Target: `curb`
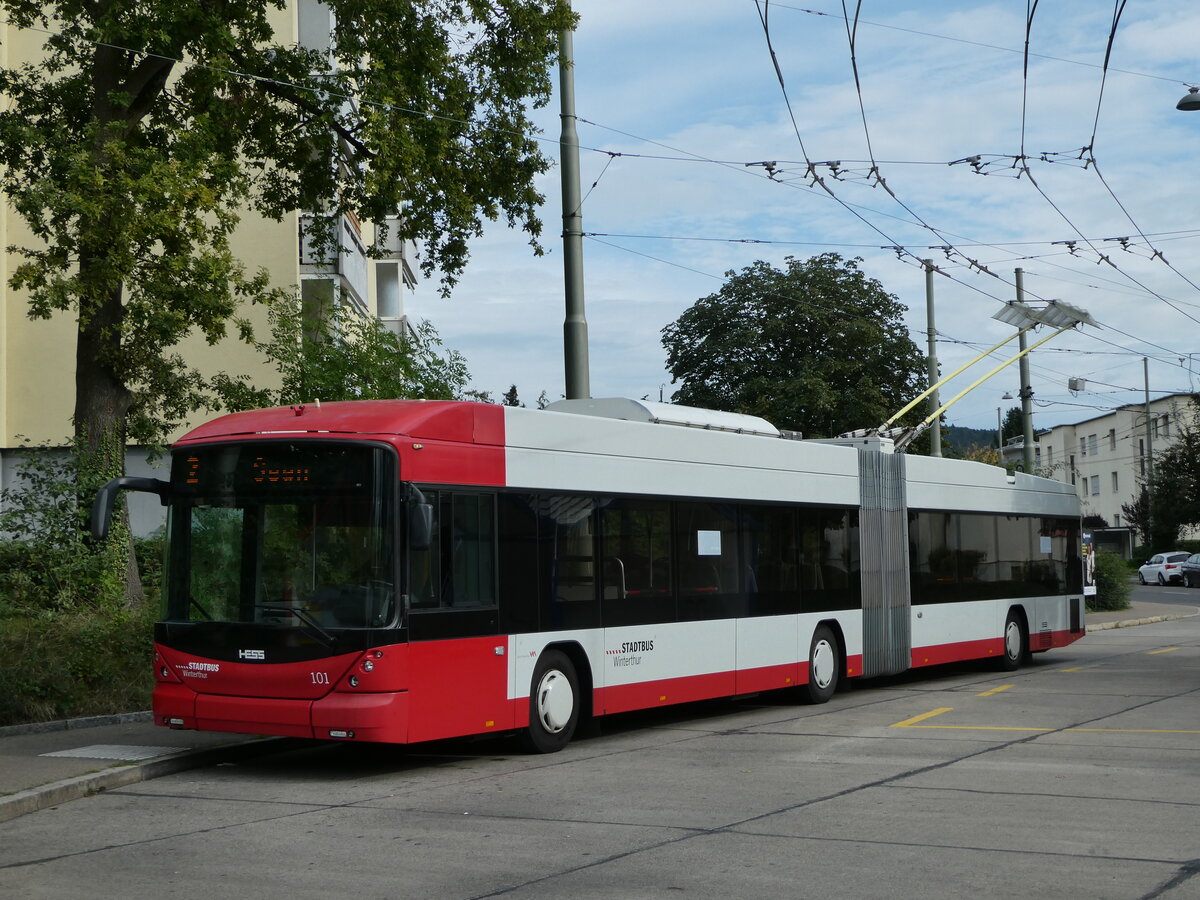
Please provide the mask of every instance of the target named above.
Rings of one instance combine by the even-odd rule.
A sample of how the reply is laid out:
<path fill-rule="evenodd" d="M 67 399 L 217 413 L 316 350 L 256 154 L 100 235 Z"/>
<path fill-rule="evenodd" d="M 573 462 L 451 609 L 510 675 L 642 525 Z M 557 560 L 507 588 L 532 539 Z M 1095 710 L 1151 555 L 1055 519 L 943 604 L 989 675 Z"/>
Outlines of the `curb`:
<path fill-rule="evenodd" d="M 223 762 L 235 762 L 289 749 L 300 742 L 293 738 L 253 738 L 245 742 L 194 750 L 181 751 L 151 760 L 130 765 L 115 766 L 96 772 L 48 784 L 0 797 L 0 823 L 17 817 L 105 791 L 183 771 Z"/>
<path fill-rule="evenodd" d="M 1107 622 L 1087 625 L 1085 629 L 1089 632 L 1151 624 L 1194 617 L 1200 613 L 1200 609 L 1192 608 L 1188 613 L 1161 615 Z"/>
<path fill-rule="evenodd" d="M 152 714 L 149 710 L 119 714 L 83 717 L 71 719 L 4 726 L 0 726 L 0 737 L 26 735 L 104 726 L 151 721 Z"/>

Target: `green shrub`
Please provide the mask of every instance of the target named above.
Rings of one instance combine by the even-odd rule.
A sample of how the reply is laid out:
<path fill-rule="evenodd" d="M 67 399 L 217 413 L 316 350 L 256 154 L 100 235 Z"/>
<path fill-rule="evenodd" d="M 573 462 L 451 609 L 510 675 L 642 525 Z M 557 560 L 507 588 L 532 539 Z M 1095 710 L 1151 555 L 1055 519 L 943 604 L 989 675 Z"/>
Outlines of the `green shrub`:
<path fill-rule="evenodd" d="M 0 683 L 6 687 L 0 693 L 0 725 L 56 720 L 72 717 L 130 712 L 149 708 L 152 687 L 153 624 L 157 612 L 151 605 L 134 610 L 100 606 L 90 609 L 50 610 L 0 617 Z"/>
<path fill-rule="evenodd" d="M 79 475 L 74 456 L 35 451 L 19 470 L 24 487 L 5 491 L 0 499 L 0 712 L 0 725 L 148 709 L 152 687 L 152 625 L 159 611 L 156 596 L 161 576 L 162 538 L 135 541 L 140 570 L 151 600 L 131 607 L 125 600 L 124 568 L 127 544 L 118 538 L 95 546 L 85 534 L 87 510 L 98 479 Z"/>
<path fill-rule="evenodd" d="M 1129 577 L 1129 571 L 1121 557 L 1112 551 L 1101 549 L 1096 550 L 1095 575 L 1097 592 L 1095 596 L 1088 598 L 1088 608 L 1094 610 L 1120 610 L 1129 608 L 1132 586 Z"/>

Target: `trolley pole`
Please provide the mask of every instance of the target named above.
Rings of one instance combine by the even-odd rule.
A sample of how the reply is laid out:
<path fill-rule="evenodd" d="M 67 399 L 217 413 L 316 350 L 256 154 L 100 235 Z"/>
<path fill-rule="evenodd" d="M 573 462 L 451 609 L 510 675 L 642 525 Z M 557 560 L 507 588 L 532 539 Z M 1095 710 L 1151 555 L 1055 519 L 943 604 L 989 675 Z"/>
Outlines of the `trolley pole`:
<path fill-rule="evenodd" d="M 1030 376 L 1028 354 L 1020 357 L 1019 363 L 1020 381 L 1020 397 L 1022 406 L 1023 438 L 1023 469 L 1028 474 L 1033 474 L 1034 466 L 1034 457 L 1032 415 L 1032 403 L 1033 393 L 1030 383 Z M 1024 302 L 1023 269 L 1017 267 L 1015 271 L 1016 297 L 1018 301 Z M 1019 348 L 1023 353 L 1026 348 L 1026 338 L 1023 332 L 1019 338 Z"/>
<path fill-rule="evenodd" d="M 588 399 L 590 395 L 587 324 L 585 319 L 579 145 L 576 127 L 573 69 L 573 33 L 565 28 L 559 35 L 560 124 L 560 152 L 564 261 L 564 277 L 566 314 L 564 324 L 565 395 L 567 399 Z"/>
<path fill-rule="evenodd" d="M 934 388 L 939 379 L 936 351 L 936 334 L 934 300 L 934 268 L 932 260 L 926 259 L 924 263 L 926 279 L 927 328 L 928 346 L 928 386 Z M 931 426 L 931 445 L 930 456 L 935 457 L 942 457 L 940 427 L 940 417 L 936 417 Z M 929 408 L 932 413 L 940 407 L 938 392 L 935 387 L 929 399 Z"/>

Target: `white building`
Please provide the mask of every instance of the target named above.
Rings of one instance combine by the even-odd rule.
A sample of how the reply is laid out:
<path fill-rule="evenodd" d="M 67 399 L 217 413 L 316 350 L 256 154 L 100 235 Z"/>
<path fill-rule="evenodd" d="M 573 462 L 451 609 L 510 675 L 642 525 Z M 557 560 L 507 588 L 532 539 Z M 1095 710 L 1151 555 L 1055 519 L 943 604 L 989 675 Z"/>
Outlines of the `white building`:
<path fill-rule="evenodd" d="M 1188 421 L 1194 413 L 1194 402 L 1191 394 L 1177 393 L 1152 400 L 1149 405 L 1149 435 L 1147 431 L 1147 409 L 1144 403 L 1129 404 L 1102 415 L 1074 424 L 1060 425 L 1037 432 L 1035 446 L 1035 468 L 1040 474 L 1075 485 L 1080 497 L 1084 516 L 1100 516 L 1108 525 L 1099 539 L 1128 556 L 1136 540 L 1122 506 L 1136 500 L 1146 475 L 1149 454 L 1161 452 L 1179 437 L 1181 421 Z M 1023 440 L 1018 438 L 1005 444 L 1003 455 L 1006 464 L 1019 463 L 1023 453 Z"/>

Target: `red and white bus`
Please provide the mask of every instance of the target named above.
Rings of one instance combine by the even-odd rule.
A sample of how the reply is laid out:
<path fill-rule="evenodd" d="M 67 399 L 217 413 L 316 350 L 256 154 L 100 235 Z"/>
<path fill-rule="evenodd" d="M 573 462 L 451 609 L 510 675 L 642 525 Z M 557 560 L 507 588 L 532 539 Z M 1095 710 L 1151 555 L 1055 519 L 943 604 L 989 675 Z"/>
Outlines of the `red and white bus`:
<path fill-rule="evenodd" d="M 196 428 L 173 446 L 170 481 L 117 478 L 97 496 L 93 527 L 103 534 L 118 489 L 153 490 L 168 507 L 165 617 L 156 627 L 154 718 L 161 726 L 339 740 L 404 743 L 521 730 L 534 750 L 555 751 L 568 743 L 581 717 L 792 687 L 816 703 L 828 700 L 843 679 L 896 673 L 915 667 L 990 657 L 1006 668 L 1017 668 L 1028 654 L 1068 644 L 1084 635 L 1078 500 L 1070 486 L 977 463 L 894 454 L 886 438 L 797 441 L 758 418 L 625 400 L 565 400 L 544 411 L 462 402 L 396 400 L 317 404 L 231 414 Z"/>

